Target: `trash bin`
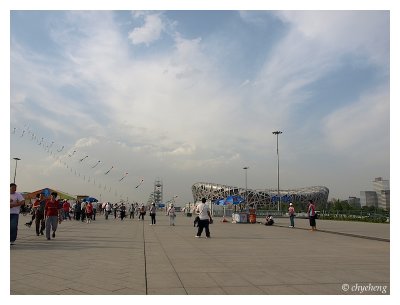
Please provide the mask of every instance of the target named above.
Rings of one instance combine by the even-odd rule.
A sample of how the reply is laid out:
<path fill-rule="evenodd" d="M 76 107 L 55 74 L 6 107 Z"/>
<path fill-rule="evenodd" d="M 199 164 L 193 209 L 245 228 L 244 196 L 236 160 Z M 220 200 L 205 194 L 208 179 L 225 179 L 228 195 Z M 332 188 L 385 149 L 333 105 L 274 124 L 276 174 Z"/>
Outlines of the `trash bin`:
<path fill-rule="evenodd" d="M 249 222 L 252 223 L 256 223 L 256 210 L 254 208 L 250 208 L 249 211 Z"/>

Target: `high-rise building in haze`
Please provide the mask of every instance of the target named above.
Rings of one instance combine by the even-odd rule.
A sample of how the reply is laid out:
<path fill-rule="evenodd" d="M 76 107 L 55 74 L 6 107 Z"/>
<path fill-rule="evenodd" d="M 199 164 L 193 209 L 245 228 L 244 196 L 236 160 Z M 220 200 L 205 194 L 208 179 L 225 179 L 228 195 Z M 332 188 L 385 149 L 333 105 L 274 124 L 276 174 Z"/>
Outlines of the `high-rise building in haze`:
<path fill-rule="evenodd" d="M 385 210 L 390 209 L 390 185 L 389 180 L 385 180 L 381 177 L 377 177 L 373 182 L 374 191 L 360 191 L 360 201 L 361 207 L 370 206 L 381 208 Z"/>
<path fill-rule="evenodd" d="M 383 180 L 382 177 L 378 177 L 373 181 L 374 189 L 377 194 L 378 203 L 378 207 L 387 210 L 390 208 L 390 185 L 389 180 Z"/>

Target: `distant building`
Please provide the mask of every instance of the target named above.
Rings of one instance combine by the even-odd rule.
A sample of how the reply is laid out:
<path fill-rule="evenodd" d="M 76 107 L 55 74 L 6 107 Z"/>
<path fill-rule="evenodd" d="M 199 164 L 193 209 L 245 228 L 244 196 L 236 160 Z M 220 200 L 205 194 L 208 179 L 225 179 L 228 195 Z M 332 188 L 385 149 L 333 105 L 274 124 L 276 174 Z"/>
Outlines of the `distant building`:
<path fill-rule="evenodd" d="M 382 177 L 378 177 L 373 181 L 374 189 L 377 194 L 378 203 L 378 207 L 387 210 L 390 208 L 390 185 L 389 180 L 383 180 Z"/>
<path fill-rule="evenodd" d="M 354 208 L 357 209 L 361 208 L 360 198 L 354 197 L 349 197 L 348 200 L 349 205 Z"/>
<path fill-rule="evenodd" d="M 376 207 L 378 206 L 378 202 L 377 193 L 374 191 L 361 191 L 360 194 L 360 204 L 362 208 L 365 207 Z"/>
<path fill-rule="evenodd" d="M 368 207 L 372 206 L 386 210 L 390 209 L 390 185 L 389 180 L 385 180 L 380 177 L 376 177 L 373 182 L 374 191 L 360 191 L 360 199 L 361 207 L 369 206 Z"/>

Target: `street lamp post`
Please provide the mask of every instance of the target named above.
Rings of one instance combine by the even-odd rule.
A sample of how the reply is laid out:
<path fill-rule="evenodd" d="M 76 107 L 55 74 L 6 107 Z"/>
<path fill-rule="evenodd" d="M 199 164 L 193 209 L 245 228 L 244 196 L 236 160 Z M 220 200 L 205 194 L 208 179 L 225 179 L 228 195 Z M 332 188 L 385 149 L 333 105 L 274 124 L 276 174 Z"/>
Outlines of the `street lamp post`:
<path fill-rule="evenodd" d="M 278 140 L 279 134 L 283 134 L 282 133 L 281 131 L 274 131 L 273 134 L 277 136 L 277 173 L 278 191 L 278 211 L 280 211 L 281 200 L 280 195 L 280 186 L 279 181 L 280 183 L 279 174 L 279 149 Z"/>
<path fill-rule="evenodd" d="M 250 168 L 247 166 L 242 168 L 245 170 L 245 196 L 246 208 L 248 207 L 248 203 L 247 188 L 247 170 Z"/>
<path fill-rule="evenodd" d="M 17 166 L 17 162 L 22 159 L 16 157 L 14 158 L 13 158 L 16 162 L 15 166 L 14 179 L 13 181 L 15 185 L 16 178 Z"/>

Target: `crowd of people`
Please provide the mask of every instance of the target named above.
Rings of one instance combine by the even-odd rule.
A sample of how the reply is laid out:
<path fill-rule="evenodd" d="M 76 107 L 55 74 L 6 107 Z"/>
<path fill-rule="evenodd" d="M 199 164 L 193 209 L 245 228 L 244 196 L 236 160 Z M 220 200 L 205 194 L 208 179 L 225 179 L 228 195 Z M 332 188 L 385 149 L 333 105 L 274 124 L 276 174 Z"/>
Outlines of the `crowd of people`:
<path fill-rule="evenodd" d="M 125 205 L 123 202 L 111 204 L 110 202 L 101 203 L 82 200 L 83 201 L 75 201 L 72 205 L 67 199 L 61 200 L 56 192 L 52 192 L 48 198 L 43 193 L 37 194 L 35 200 L 29 209 L 32 216 L 30 221 L 24 224 L 30 228 L 35 221 L 35 229 L 37 237 L 44 234 L 47 240 L 54 238 L 59 224 L 63 221 L 73 220 L 89 223 L 96 220 L 96 214 L 104 215 L 105 221 L 109 219 L 110 215 L 114 215 L 114 220 L 120 219 L 122 222 L 127 216 L 127 209 L 129 213 L 129 219 L 134 219 L 135 215 L 139 220 L 143 221 L 147 211 L 149 211 L 151 221 L 150 225 L 156 225 L 156 219 L 157 209 L 153 202 L 148 208 L 144 204 L 134 203 Z M 13 245 L 17 239 L 18 223 L 21 207 L 25 205 L 25 201 L 22 195 L 16 191 L 17 187 L 16 183 L 10 183 L 10 244 Z M 195 237 L 200 238 L 204 229 L 205 230 L 206 239 L 211 237 L 209 226 L 213 221 L 210 211 L 209 206 L 206 202 L 206 198 L 202 198 L 201 203 L 194 207 L 193 212 L 197 215 L 194 221 L 194 226 L 198 227 Z M 310 199 L 307 212 L 312 232 L 316 230 L 316 208 L 313 201 Z M 170 226 L 175 226 L 176 210 L 172 203 L 165 212 L 169 219 Z M 290 202 L 288 211 L 290 222 L 290 227 L 294 229 L 295 208 Z M 274 220 L 272 215 L 268 215 L 263 224 L 270 226 L 274 224 Z"/>
<path fill-rule="evenodd" d="M 103 215 L 107 221 L 110 215 L 114 215 L 114 219 L 124 220 L 127 216 L 127 207 L 124 202 L 111 204 L 110 202 L 101 203 L 94 201 L 81 200 L 71 203 L 66 199 L 59 199 L 57 192 L 52 192 L 47 198 L 44 193 L 37 194 L 33 203 L 29 204 L 25 204 L 25 199 L 20 193 L 16 192 L 18 186 L 14 183 L 10 183 L 10 245 L 14 245 L 17 238 L 19 216 L 21 212 L 26 213 L 30 213 L 31 217 L 29 221 L 24 224 L 29 228 L 34 224 L 36 235 L 39 236 L 44 235 L 48 241 L 55 238 L 58 225 L 64 221 L 73 220 L 89 223 L 96 220 L 96 216 Z M 147 208 L 144 204 L 130 203 L 128 210 L 130 219 L 138 218 L 144 220 Z M 152 224 L 155 224 L 155 209 L 150 208 L 150 212 L 152 220 Z"/>

